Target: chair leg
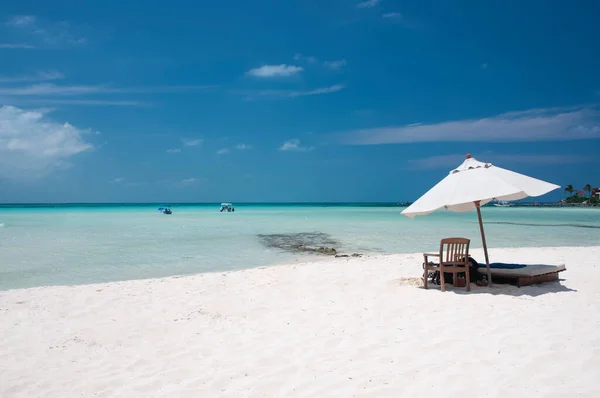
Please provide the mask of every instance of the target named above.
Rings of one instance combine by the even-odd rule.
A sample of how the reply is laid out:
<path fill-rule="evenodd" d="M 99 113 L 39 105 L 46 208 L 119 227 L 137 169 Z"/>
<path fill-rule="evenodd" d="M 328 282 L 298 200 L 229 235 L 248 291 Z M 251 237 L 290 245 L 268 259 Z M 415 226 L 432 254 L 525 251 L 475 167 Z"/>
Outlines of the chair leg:
<path fill-rule="evenodd" d="M 440 261 L 440 272 L 441 290 L 443 292 L 445 292 L 445 284 L 444 271 L 443 267 Z"/>
<path fill-rule="evenodd" d="M 424 288 L 427 289 L 428 289 L 428 270 L 426 264 L 424 264 L 424 272 L 423 276 L 424 280 Z"/>
<path fill-rule="evenodd" d="M 466 290 L 469 291 L 470 291 L 470 277 L 469 264 L 467 264 L 466 267 L 465 278 L 466 276 Z"/>

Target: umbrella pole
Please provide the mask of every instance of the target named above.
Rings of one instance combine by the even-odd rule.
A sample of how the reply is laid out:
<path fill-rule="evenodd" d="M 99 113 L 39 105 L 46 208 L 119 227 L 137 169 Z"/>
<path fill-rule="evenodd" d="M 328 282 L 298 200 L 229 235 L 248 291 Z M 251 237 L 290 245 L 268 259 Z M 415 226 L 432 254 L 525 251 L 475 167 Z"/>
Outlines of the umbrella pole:
<path fill-rule="evenodd" d="M 488 281 L 488 286 L 492 286 L 492 283 L 490 267 L 486 240 L 483 225 L 480 207 L 480 201 L 475 202 L 478 218 L 481 236 L 483 245 L 484 253 L 486 264 L 486 269 Z"/>

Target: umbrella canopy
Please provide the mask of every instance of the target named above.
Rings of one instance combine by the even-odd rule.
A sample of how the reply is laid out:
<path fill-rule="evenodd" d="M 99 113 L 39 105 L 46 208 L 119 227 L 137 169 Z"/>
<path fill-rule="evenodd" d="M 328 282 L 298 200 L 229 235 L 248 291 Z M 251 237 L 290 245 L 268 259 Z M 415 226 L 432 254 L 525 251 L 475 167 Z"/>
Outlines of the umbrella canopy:
<path fill-rule="evenodd" d="M 475 202 L 479 202 L 481 206 L 493 200 L 504 201 L 509 201 L 522 199 L 528 197 L 540 196 L 560 187 L 556 185 L 501 168 L 488 163 L 479 162 L 467 154 L 467 159 L 457 168 L 451 171 L 448 176 L 441 181 L 401 213 L 410 218 L 419 215 L 425 215 L 440 209 L 444 209 L 456 212 L 467 212 L 476 208 Z"/>
<path fill-rule="evenodd" d="M 529 197 L 540 196 L 560 187 L 556 185 L 501 168 L 488 163 L 479 162 L 467 153 L 466 159 L 459 167 L 453 170 L 441 181 L 401 213 L 410 218 L 420 215 L 426 215 L 440 209 L 444 209 L 456 212 L 465 212 L 475 209 L 477 210 L 487 267 L 488 279 L 491 285 L 491 279 L 487 249 L 481 216 L 480 206 L 494 200 L 503 201 L 517 200 Z"/>

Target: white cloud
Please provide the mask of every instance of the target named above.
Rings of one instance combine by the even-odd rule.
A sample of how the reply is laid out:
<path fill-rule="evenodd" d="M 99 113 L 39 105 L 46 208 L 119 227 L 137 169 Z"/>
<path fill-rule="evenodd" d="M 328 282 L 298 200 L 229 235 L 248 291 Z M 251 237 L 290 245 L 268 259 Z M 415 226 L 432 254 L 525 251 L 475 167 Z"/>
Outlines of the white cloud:
<path fill-rule="evenodd" d="M 0 45 L 0 49 L 35 49 L 36 47 L 32 45 L 21 43 L 1 43 Z"/>
<path fill-rule="evenodd" d="M 115 183 L 119 183 L 124 181 L 126 179 L 123 177 L 118 177 L 120 178 L 116 178 L 112 181 Z"/>
<path fill-rule="evenodd" d="M 382 18 L 387 19 L 402 19 L 402 14 L 398 12 L 390 12 L 382 14 Z"/>
<path fill-rule="evenodd" d="M 202 144 L 204 140 L 202 139 L 181 139 L 182 143 L 186 146 L 198 146 Z"/>
<path fill-rule="evenodd" d="M 233 91 L 233 93 L 244 95 L 246 99 L 252 99 L 256 96 L 266 98 L 293 98 L 298 97 L 334 93 L 342 90 L 346 87 L 341 84 L 338 84 L 327 87 L 318 88 L 310 90 L 269 90 L 247 91 Z"/>
<path fill-rule="evenodd" d="M 420 142 L 514 142 L 557 141 L 600 138 L 600 112 L 594 108 L 580 108 L 571 108 L 536 109 L 520 112 L 512 112 L 486 118 L 449 121 L 431 124 L 418 124 L 367 129 L 352 131 L 341 135 L 340 139 L 342 143 L 353 145 L 369 145 Z"/>
<path fill-rule="evenodd" d="M 174 92 L 197 91 L 203 91 L 213 86 L 164 86 L 142 87 L 111 87 L 100 85 L 57 85 L 49 83 L 43 83 L 26 86 L 16 87 L 4 87 L 0 88 L 0 95 L 13 96 L 30 96 L 53 95 L 78 95 L 99 94 L 122 93 L 155 93 Z"/>
<path fill-rule="evenodd" d="M 43 21 L 36 17 L 31 15 L 27 16 L 14 16 L 7 21 L 6 25 L 18 31 L 26 33 L 33 39 L 37 39 L 44 45 L 57 47 L 79 45 L 87 43 L 87 38 L 73 32 L 73 29 L 70 23 L 66 21 L 55 22 L 51 21 Z"/>
<path fill-rule="evenodd" d="M 206 178 L 200 178 L 190 177 L 192 178 L 181 179 L 183 180 L 164 179 L 158 180 L 126 182 L 127 186 L 141 186 L 154 185 L 173 186 L 190 185 L 198 183 L 202 183 L 208 181 Z"/>
<path fill-rule="evenodd" d="M 85 136 L 91 134 L 90 130 L 80 129 L 67 123 L 60 123 L 47 118 L 45 113 L 41 111 L 30 111 L 11 106 L 1 106 L 0 111 L 0 178 L 12 179 L 37 178 L 49 173 L 57 167 L 63 167 L 68 164 L 68 159 L 80 153 L 93 149 L 93 145 L 85 140 Z"/>
<path fill-rule="evenodd" d="M 310 63 L 317 63 L 318 61 L 318 59 L 316 57 L 312 56 L 306 56 L 299 53 L 298 53 L 293 56 L 294 61 L 298 61 Z"/>
<path fill-rule="evenodd" d="M 44 81 L 64 79 L 64 75 L 62 73 L 54 71 L 40 71 L 33 75 L 9 76 L 0 76 L 0 83 L 11 83 L 33 81 Z"/>
<path fill-rule="evenodd" d="M 329 61 L 325 61 L 324 64 L 324 66 L 333 70 L 339 70 L 343 67 L 346 66 L 347 62 L 345 59 L 341 59 L 339 60 Z"/>
<path fill-rule="evenodd" d="M 322 66 L 334 70 L 339 70 L 348 63 L 345 59 L 339 59 L 341 60 L 325 61 L 322 64 Z M 293 56 L 294 61 L 306 62 L 310 64 L 315 64 L 319 62 L 318 58 L 311 56 L 305 56 L 298 53 Z"/>
<path fill-rule="evenodd" d="M 169 153 L 173 154 L 176 153 L 180 153 L 181 151 L 181 149 L 177 148 L 170 148 L 172 149 L 167 149 L 166 152 Z"/>
<path fill-rule="evenodd" d="M 368 0 L 361 2 L 356 5 L 357 8 L 371 8 L 376 6 L 379 2 L 379 0 Z"/>
<path fill-rule="evenodd" d="M 512 165 L 521 165 L 525 164 L 536 165 L 554 165 L 575 164 L 596 162 L 600 162 L 598 158 L 577 155 L 559 154 L 550 155 L 528 154 L 483 154 L 479 156 L 473 153 L 473 157 L 480 161 L 493 164 L 499 167 L 511 169 Z M 427 157 L 419 159 L 413 159 L 408 161 L 409 166 L 414 169 L 424 170 L 445 169 L 450 170 L 455 168 L 463 162 L 465 158 L 465 154 L 450 154 Z"/>
<path fill-rule="evenodd" d="M 0 88 L 0 95 L 15 96 L 46 95 L 77 95 L 101 92 L 101 86 L 60 86 L 48 83 L 43 83 L 41 84 L 36 84 L 28 86 L 16 87 L 4 87 Z"/>
<path fill-rule="evenodd" d="M 300 140 L 296 139 L 291 139 L 284 142 L 284 144 L 278 149 L 281 151 L 292 151 L 303 152 L 310 151 L 315 148 L 311 147 L 302 146 Z"/>
<path fill-rule="evenodd" d="M 166 86 L 159 86 L 137 87 L 132 87 L 112 88 L 108 87 L 100 88 L 100 92 L 105 93 L 167 93 L 190 92 L 206 91 L 218 87 L 214 85 L 168 85 Z"/>
<path fill-rule="evenodd" d="M 265 77 L 288 77 L 299 73 L 304 70 L 302 67 L 291 65 L 282 64 L 278 65 L 264 65 L 258 68 L 255 68 L 248 71 L 247 74 L 256 77 L 264 78 Z"/>
<path fill-rule="evenodd" d="M 399 24 L 406 28 L 415 29 L 421 29 L 425 26 L 417 20 L 412 18 L 408 19 L 405 14 L 398 12 L 388 12 L 382 14 L 382 18 L 390 23 L 394 23 Z"/>
<path fill-rule="evenodd" d="M 252 148 L 252 146 L 244 144 L 239 144 L 235 146 L 236 151 L 237 150 L 247 150 Z M 222 148 L 215 152 L 219 155 L 229 154 L 232 151 L 228 148 Z"/>
<path fill-rule="evenodd" d="M 34 104 L 57 105 L 77 105 L 100 106 L 149 106 L 149 104 L 143 102 L 132 100 L 102 100 L 80 99 L 55 99 L 23 98 L 19 98 L 11 97 L 11 99 L 5 101 L 15 104 Z M 4 99 L 0 96 L 0 104 Z"/>
<path fill-rule="evenodd" d="M 7 25 L 12 26 L 18 27 L 22 27 L 31 26 L 35 24 L 36 20 L 37 20 L 35 16 L 25 15 L 27 16 L 14 16 L 10 18 L 7 22 Z"/>
<path fill-rule="evenodd" d="M 345 86 L 341 84 L 337 84 L 328 87 L 313 89 L 315 90 L 301 91 L 295 91 L 289 92 L 288 96 L 292 97 L 312 95 L 327 94 L 336 92 L 340 91 L 345 88 Z"/>

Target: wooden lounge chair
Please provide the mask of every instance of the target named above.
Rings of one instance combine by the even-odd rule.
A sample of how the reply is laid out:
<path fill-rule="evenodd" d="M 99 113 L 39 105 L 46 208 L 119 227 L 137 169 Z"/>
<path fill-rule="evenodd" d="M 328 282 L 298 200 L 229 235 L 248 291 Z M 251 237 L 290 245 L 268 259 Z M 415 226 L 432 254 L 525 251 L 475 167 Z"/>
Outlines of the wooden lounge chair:
<path fill-rule="evenodd" d="M 464 273 L 466 282 L 466 290 L 470 292 L 469 257 L 469 250 L 470 240 L 465 238 L 447 238 L 441 240 L 440 245 L 439 253 L 424 253 L 424 288 L 428 289 L 428 271 L 440 271 L 441 292 L 445 291 L 444 273 L 452 273 L 455 287 L 458 273 Z M 430 263 L 429 257 L 438 257 L 439 263 Z"/>

